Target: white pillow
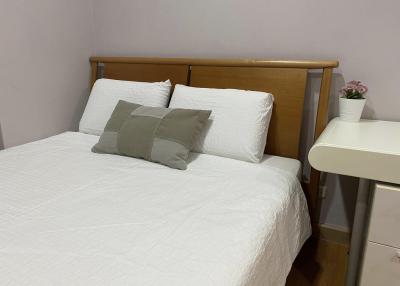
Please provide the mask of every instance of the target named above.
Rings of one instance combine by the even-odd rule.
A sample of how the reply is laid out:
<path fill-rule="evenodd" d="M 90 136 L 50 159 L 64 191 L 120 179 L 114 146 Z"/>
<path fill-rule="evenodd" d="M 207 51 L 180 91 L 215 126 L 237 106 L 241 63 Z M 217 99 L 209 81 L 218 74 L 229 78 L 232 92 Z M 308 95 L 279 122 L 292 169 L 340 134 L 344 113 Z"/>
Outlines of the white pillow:
<path fill-rule="evenodd" d="M 184 108 L 193 109 L 212 110 L 212 112 L 207 125 L 194 146 L 193 151 L 253 162 L 258 162 L 262 159 L 264 152 L 270 119 L 272 114 L 273 100 L 272 94 L 262 92 L 231 89 L 217 89 L 189 87 L 181 85 L 176 85 L 170 104 L 169 108 Z"/>
<path fill-rule="evenodd" d="M 158 107 L 167 107 L 171 88 L 171 84 L 170 81 L 150 83 L 146 82 L 141 82 L 125 81 L 106 79 L 98 79 L 94 85 L 79 126 L 79 131 L 85 133 L 96 135 L 100 135 L 102 134 L 106 124 L 119 100 L 122 100 L 147 106 Z"/>

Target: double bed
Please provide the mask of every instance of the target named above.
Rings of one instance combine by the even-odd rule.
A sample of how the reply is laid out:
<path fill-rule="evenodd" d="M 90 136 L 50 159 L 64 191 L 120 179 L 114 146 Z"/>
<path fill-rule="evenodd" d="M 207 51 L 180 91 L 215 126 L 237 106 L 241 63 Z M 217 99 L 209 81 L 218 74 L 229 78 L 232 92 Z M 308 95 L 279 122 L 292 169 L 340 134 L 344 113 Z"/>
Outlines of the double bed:
<path fill-rule="evenodd" d="M 75 132 L 68 132 L 35 142 L 0 151 L 0 285 L 241 285 L 245 286 L 284 285 L 294 259 L 311 233 L 311 223 L 307 201 L 312 211 L 316 191 L 313 186 L 318 175 L 314 170 L 309 184 L 301 184 L 301 163 L 298 158 L 300 128 L 295 121 L 288 130 L 282 130 L 286 117 L 302 116 L 302 107 L 283 113 L 279 107 L 284 95 L 293 92 L 291 88 L 282 89 L 282 84 L 294 83 L 295 88 L 302 97 L 296 103 L 304 98 L 305 80 L 302 74 L 312 68 L 323 68 L 324 72 L 320 98 L 319 119 L 315 128 L 323 128 L 329 87 L 331 71 L 337 63 L 331 62 L 215 61 L 127 58 L 92 58 L 93 81 L 102 76 L 118 79 L 156 81 L 169 77 L 174 83 L 194 77 L 194 85 L 223 87 L 234 82 L 256 90 L 265 82 L 272 89 L 280 88 L 281 92 L 274 92 L 276 108 L 272 120 L 266 154 L 258 164 L 205 154 L 191 153 L 187 170 L 180 171 L 139 159 L 90 152 L 99 136 Z M 192 75 L 180 76 L 182 67 Z M 243 75 L 249 74 L 253 81 L 243 81 Z M 291 142 L 285 142 L 289 137 L 294 138 Z M 204 72 L 212 66 L 209 74 Z"/>

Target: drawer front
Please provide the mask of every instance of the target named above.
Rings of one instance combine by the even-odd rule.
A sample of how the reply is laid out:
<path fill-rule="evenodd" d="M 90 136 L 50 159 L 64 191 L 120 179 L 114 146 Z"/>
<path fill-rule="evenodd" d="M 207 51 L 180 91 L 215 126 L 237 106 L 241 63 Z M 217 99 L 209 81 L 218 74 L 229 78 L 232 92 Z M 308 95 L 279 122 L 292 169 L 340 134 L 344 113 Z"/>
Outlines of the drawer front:
<path fill-rule="evenodd" d="M 379 285 L 390 286 L 396 286 L 400 285 L 400 249 L 390 247 L 370 242 L 368 242 L 364 259 L 360 282 L 360 286 L 375 286 Z"/>
<path fill-rule="evenodd" d="M 371 241 L 395 247 L 400 248 L 400 188 L 389 185 L 380 184 L 376 184 L 370 223 L 369 230 L 368 240 Z"/>

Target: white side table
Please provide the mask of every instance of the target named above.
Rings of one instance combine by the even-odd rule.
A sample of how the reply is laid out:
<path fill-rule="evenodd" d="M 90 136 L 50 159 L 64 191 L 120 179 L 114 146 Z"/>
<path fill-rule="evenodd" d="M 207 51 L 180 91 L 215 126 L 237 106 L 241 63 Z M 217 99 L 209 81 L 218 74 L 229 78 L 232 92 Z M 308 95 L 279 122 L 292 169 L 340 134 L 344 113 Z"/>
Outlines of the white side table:
<path fill-rule="evenodd" d="M 360 178 L 360 182 L 357 195 L 357 201 L 351 239 L 349 263 L 347 278 L 347 286 L 356 285 L 360 262 L 360 258 L 363 250 L 367 212 L 369 211 L 368 200 L 369 202 L 369 180 L 375 180 L 400 185 L 400 122 L 395 122 L 371 120 L 362 120 L 356 123 L 342 121 L 338 118 L 334 118 L 328 125 L 311 149 L 308 156 L 310 164 L 316 169 L 320 171 L 358 177 Z"/>

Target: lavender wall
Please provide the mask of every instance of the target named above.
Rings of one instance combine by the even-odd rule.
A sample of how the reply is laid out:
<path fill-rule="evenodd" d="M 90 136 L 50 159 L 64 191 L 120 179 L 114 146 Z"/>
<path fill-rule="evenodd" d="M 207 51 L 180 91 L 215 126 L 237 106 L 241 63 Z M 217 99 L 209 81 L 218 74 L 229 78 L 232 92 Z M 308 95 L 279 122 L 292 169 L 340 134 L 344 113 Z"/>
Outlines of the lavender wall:
<path fill-rule="evenodd" d="M 397 35 L 400 24 L 400 1 L 394 0 L 377 1 L 373 0 L 339 0 L 333 1 L 289 0 L 204 0 L 200 1 L 172 0 L 165 1 L 157 0 L 136 1 L 126 0 L 96 0 L 94 5 L 95 27 L 95 48 L 98 55 L 179 56 L 216 57 L 267 57 L 297 59 L 339 59 L 341 64 L 337 72 L 343 75 L 345 80 L 358 79 L 366 82 L 370 87 L 368 107 L 365 116 L 383 119 L 400 120 L 400 92 L 398 86 L 400 75 L 400 39 Z"/>
<path fill-rule="evenodd" d="M 337 113 L 337 91 L 346 80 L 358 79 L 366 82 L 370 88 L 364 117 L 392 120 L 400 120 L 400 92 L 397 84 L 400 79 L 400 39 L 397 35 L 400 24 L 400 1 L 394 0 L 377 1 L 373 0 L 339 0 L 333 1 L 289 0 L 204 0 L 198 1 L 176 0 L 163 1 L 159 0 L 136 1 L 124 0 L 96 0 L 94 7 L 95 37 L 95 52 L 100 55 L 219 57 L 309 59 L 340 59 L 340 68 L 336 70 L 331 107 L 331 117 Z M 357 179 L 330 175 L 324 180 L 328 186 L 327 198 L 323 200 L 321 222 L 349 228 L 352 220 Z M 309 83 L 307 102 L 311 103 L 318 91 L 319 74 L 315 74 Z M 310 105 L 307 111 L 307 122 L 314 114 L 315 109 Z M 311 133 L 302 139 L 305 143 L 311 139 Z"/>
<path fill-rule="evenodd" d="M 90 0 L 39 0 L 33 1 L 11 0 L 0 0 L 0 7 L 0 146 L 9 147 L 56 134 L 66 130 L 76 129 L 78 120 L 81 115 L 88 92 L 89 72 L 88 58 L 92 53 L 92 41 L 93 15 L 92 4 Z"/>

